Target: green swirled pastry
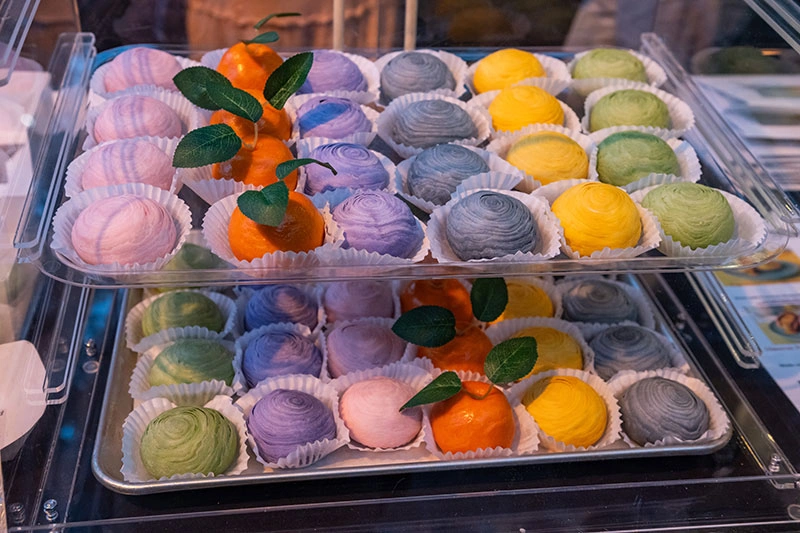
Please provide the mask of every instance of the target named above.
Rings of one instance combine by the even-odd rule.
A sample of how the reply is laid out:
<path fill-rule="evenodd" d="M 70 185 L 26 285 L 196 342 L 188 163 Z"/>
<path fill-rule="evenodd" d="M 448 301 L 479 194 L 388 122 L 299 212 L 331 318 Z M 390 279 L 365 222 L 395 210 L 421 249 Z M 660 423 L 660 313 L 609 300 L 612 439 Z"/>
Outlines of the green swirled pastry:
<path fill-rule="evenodd" d="M 647 83 L 648 79 L 643 63 L 636 57 L 626 50 L 599 48 L 590 51 L 581 57 L 574 65 L 572 75 L 573 79 L 602 78 L 614 78 L 625 79 Z"/>
<path fill-rule="evenodd" d="M 222 312 L 213 300 L 198 292 L 170 292 L 153 301 L 145 310 L 142 317 L 142 329 L 145 336 L 151 335 L 163 330 L 176 327 L 196 326 L 205 327 L 212 331 L 221 332 L 225 325 L 225 318 Z"/>
<path fill-rule="evenodd" d="M 598 144 L 597 161 L 598 178 L 602 182 L 618 186 L 625 186 L 652 173 L 668 174 L 680 176 L 680 167 L 676 154 L 667 142 L 654 135 L 636 131 L 623 131 L 611 135 Z"/>
<path fill-rule="evenodd" d="M 219 475 L 225 472 L 236 459 L 239 448 L 239 438 L 236 427 L 220 413 L 212 408 L 185 406 L 171 409 L 157 416 L 147 426 L 140 442 L 140 455 L 147 472 L 157 479 L 178 474 L 198 473 Z"/>
<path fill-rule="evenodd" d="M 727 200 L 718 190 L 695 183 L 682 182 L 658 186 L 646 194 L 641 203 L 657 217 L 664 232 L 682 245 L 694 249 L 703 248 L 729 241 L 734 236 L 735 222 L 733 212 Z"/>
<path fill-rule="evenodd" d="M 595 103 L 590 112 L 589 125 L 592 132 L 602 129 L 617 126 L 649 126 L 667 129 L 671 127 L 671 122 L 668 107 L 658 96 L 649 92 L 635 89 L 625 89 L 612 92 L 602 97 Z"/>
<path fill-rule="evenodd" d="M 234 354 L 216 341 L 204 339 L 179 339 L 167 347 L 156 357 L 150 370 L 148 379 L 151 386 L 166 385 L 184 383 L 197 383 L 205 381 L 220 380 L 231 386 L 234 374 L 232 362 Z"/>

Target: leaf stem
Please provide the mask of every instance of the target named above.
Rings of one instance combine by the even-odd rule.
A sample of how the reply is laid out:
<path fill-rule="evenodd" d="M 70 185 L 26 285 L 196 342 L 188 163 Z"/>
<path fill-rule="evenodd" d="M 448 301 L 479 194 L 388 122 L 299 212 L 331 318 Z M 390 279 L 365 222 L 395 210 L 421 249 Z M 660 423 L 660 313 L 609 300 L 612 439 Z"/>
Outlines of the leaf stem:
<path fill-rule="evenodd" d="M 258 125 L 255 121 L 253 124 L 254 128 L 254 132 L 252 144 L 248 143 L 244 143 L 244 148 L 250 151 L 254 151 L 256 148 L 258 140 L 258 131 L 259 133 Z"/>

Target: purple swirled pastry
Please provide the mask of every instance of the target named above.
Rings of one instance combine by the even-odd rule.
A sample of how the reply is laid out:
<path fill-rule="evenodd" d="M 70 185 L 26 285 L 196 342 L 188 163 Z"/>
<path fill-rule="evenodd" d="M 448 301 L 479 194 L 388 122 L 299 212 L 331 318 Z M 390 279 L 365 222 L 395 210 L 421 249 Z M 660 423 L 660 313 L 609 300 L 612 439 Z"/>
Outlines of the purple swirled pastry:
<path fill-rule="evenodd" d="M 370 132 L 372 128 L 372 123 L 364 113 L 359 104 L 349 99 L 322 95 L 311 98 L 300 106 L 297 112 L 297 120 L 301 138 L 314 137 L 324 137 L 334 139 L 342 138 L 355 133 Z"/>
<path fill-rule="evenodd" d="M 381 191 L 359 191 L 338 204 L 331 214 L 333 218 L 343 231 L 344 237 L 343 248 L 350 248 L 405 258 L 413 257 L 421 247 L 424 237 L 424 232 L 409 208 L 404 202 L 391 194 Z"/>
<path fill-rule="evenodd" d="M 172 78 L 182 69 L 175 57 L 164 51 L 143 47 L 137 47 L 122 52 L 110 62 L 105 74 L 103 81 L 106 91 L 110 93 L 123 90 L 137 85 L 153 85 L 172 90 L 177 90 Z"/>
<path fill-rule="evenodd" d="M 86 190 L 94 188 L 127 183 L 146 183 L 165 190 L 169 190 L 175 170 L 172 166 L 171 157 L 153 143 L 140 139 L 125 139 L 100 146 L 89 155 L 81 176 L 81 189 Z"/>
<path fill-rule="evenodd" d="M 640 318 L 637 306 L 629 294 L 618 284 L 602 279 L 586 279 L 572 285 L 562 296 L 563 318 L 568 321 L 595 323 L 617 323 L 629 320 L 635 322 Z"/>
<path fill-rule="evenodd" d="M 425 150 L 416 156 L 409 168 L 407 180 L 409 191 L 414 195 L 438 205 L 445 204 L 462 181 L 470 177 L 490 170 L 488 164 L 476 153 L 460 145 L 446 144 L 440 144 Z"/>
<path fill-rule="evenodd" d="M 275 389 L 256 402 L 247 420 L 247 429 L 255 440 L 260 456 L 269 462 L 273 463 L 286 456 L 302 445 L 336 437 L 336 424 L 331 410 L 318 399 L 311 395 L 300 391 L 281 389 Z"/>
<path fill-rule="evenodd" d="M 441 99 L 432 99 L 413 102 L 404 107 L 397 115 L 391 128 L 391 137 L 396 143 L 417 148 L 426 148 L 439 144 L 478 137 L 478 129 L 469 114 L 463 109 L 457 105 Z"/>
<path fill-rule="evenodd" d="M 350 143 L 332 143 L 319 146 L 312 150 L 308 157 L 333 165 L 337 172 L 336 176 L 327 168 L 320 165 L 310 165 L 305 167 L 306 181 L 304 192 L 309 195 L 339 188 L 368 189 L 383 189 L 389 185 L 390 176 L 378 157 L 372 151 L 361 145 Z"/>
<path fill-rule="evenodd" d="M 351 91 L 367 91 L 367 82 L 362 73 L 354 62 L 342 53 L 330 50 L 315 50 L 313 54 L 313 63 L 306 80 L 296 94 L 320 93 L 338 90 Z"/>
<path fill-rule="evenodd" d="M 273 377 L 292 374 L 308 374 L 319 378 L 322 366 L 322 354 L 318 347 L 308 338 L 294 331 L 281 330 L 267 332 L 251 340 L 247 345 L 244 351 L 241 365 L 243 374 L 249 387 L 253 387 L 263 380 Z"/>
<path fill-rule="evenodd" d="M 449 212 L 446 222 L 446 239 L 453 251 L 461 260 L 488 259 L 521 252 L 526 253 L 534 251 L 539 241 L 539 232 L 532 214 L 526 205 L 516 198 L 501 193 L 490 191 L 478 191 L 458 201 Z"/>
<path fill-rule="evenodd" d="M 313 297 L 298 287 L 287 285 L 269 285 L 255 292 L 248 301 L 245 312 L 245 328 L 251 330 L 269 324 L 284 322 L 303 324 L 312 329 L 316 327 L 318 319 L 318 306 Z"/>
<path fill-rule="evenodd" d="M 95 120 L 93 131 L 95 140 L 99 143 L 112 140 L 146 136 L 159 137 L 180 137 L 183 132 L 183 125 L 175 111 L 162 101 L 151 97 L 140 95 L 126 95 L 112 99 L 105 105 Z"/>
<path fill-rule="evenodd" d="M 383 103 L 387 104 L 397 97 L 414 92 L 425 92 L 440 89 L 455 90 L 455 80 L 450 70 L 439 58 L 432 54 L 419 52 L 403 52 L 391 59 L 383 68 L 380 75 L 381 89 L 381 99 Z"/>
<path fill-rule="evenodd" d="M 327 336 L 326 344 L 328 353 L 328 369 L 332 377 L 336 378 L 350 372 L 378 367 L 399 361 L 402 357 L 406 347 L 406 342 L 396 335 L 389 326 L 368 322 L 356 322 L 335 327 Z"/>
<path fill-rule="evenodd" d="M 670 350 L 654 332 L 646 328 L 635 325 L 610 326 L 595 336 L 589 344 L 595 354 L 594 364 L 597 374 L 606 381 L 618 372 L 624 370 L 645 371 L 671 367 Z"/>
<path fill-rule="evenodd" d="M 390 318 L 394 316 L 394 305 L 392 288 L 390 282 L 353 280 L 329 283 L 323 296 L 323 303 L 329 323 L 340 321 L 351 320 L 364 317 L 377 317 Z"/>

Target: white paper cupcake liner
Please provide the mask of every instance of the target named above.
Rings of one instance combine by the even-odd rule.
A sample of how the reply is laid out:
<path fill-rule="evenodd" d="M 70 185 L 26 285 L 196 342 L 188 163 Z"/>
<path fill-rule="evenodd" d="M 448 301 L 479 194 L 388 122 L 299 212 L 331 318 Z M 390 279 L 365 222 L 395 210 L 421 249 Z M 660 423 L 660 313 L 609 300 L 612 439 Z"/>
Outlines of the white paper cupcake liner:
<path fill-rule="evenodd" d="M 632 441 L 622 428 L 621 435 L 624 442 L 631 448 L 650 448 L 690 443 L 695 444 L 712 442 L 721 438 L 729 432 L 731 427 L 730 421 L 724 410 L 714 394 L 705 383 L 695 378 L 689 377 L 673 369 L 658 370 L 641 372 L 625 371 L 618 373 L 609 381 L 608 386 L 614 397 L 618 399 L 634 383 L 643 379 L 654 377 L 660 377 L 681 383 L 687 387 L 705 403 L 709 413 L 709 429 L 696 440 L 685 441 L 675 437 L 667 437 L 652 443 L 647 443 L 643 447 Z"/>
<path fill-rule="evenodd" d="M 120 141 L 119 140 L 102 143 L 89 150 L 84 152 L 72 161 L 67 168 L 64 188 L 66 197 L 73 197 L 80 193 L 84 190 L 81 183 L 83 174 L 87 163 L 92 154 L 100 147 Z M 152 137 L 139 137 L 124 140 L 143 140 L 155 145 L 172 159 L 176 147 L 178 143 L 178 139 L 174 138 Z M 177 195 L 182 185 L 179 177 L 177 168 L 173 175 L 172 182 L 168 191 Z"/>
<path fill-rule="evenodd" d="M 328 381 L 330 377 L 327 371 L 327 353 L 319 331 L 313 332 L 306 326 L 299 323 L 281 323 L 269 324 L 247 332 L 237 339 L 235 343 L 235 353 L 233 361 L 234 373 L 233 388 L 236 394 L 242 395 L 252 389 L 257 388 L 260 384 L 273 378 L 264 379 L 253 387 L 249 387 L 242 369 L 244 353 L 249 343 L 265 334 L 286 331 L 296 333 L 310 340 L 320 351 L 322 355 L 322 363 L 320 375 L 312 376 L 323 381 Z"/>
<path fill-rule="evenodd" d="M 637 323 L 649 329 L 655 329 L 655 318 L 653 310 L 645 296 L 633 287 L 628 284 L 599 276 L 584 276 L 580 277 L 569 277 L 556 284 L 556 290 L 560 302 L 562 302 L 562 313 L 564 294 L 568 291 L 575 285 L 581 282 L 583 279 L 592 278 L 600 279 L 618 286 L 625 291 L 637 309 L 638 318 Z M 573 322 L 583 327 L 588 327 L 596 323 L 582 322 Z"/>
<path fill-rule="evenodd" d="M 727 200 L 733 212 L 735 221 L 734 235 L 732 239 L 723 243 L 702 248 L 692 249 L 688 246 L 684 246 L 665 233 L 656 219 L 658 230 L 661 236 L 661 241 L 658 247 L 659 251 L 667 256 L 676 257 L 710 258 L 715 257 L 736 257 L 753 251 L 766 239 L 766 223 L 756 210 L 746 202 L 733 194 L 717 189 Z M 635 201 L 640 202 L 653 187 L 649 187 L 635 191 L 632 195 Z"/>
<path fill-rule="evenodd" d="M 524 379 L 512 387 L 507 394 L 513 406 L 522 406 L 523 410 L 528 417 L 533 418 L 525 409 L 521 402 L 527 390 L 535 383 L 540 380 L 555 376 L 570 376 L 578 378 L 593 388 L 601 397 L 606 405 L 607 413 L 607 420 L 606 429 L 603 435 L 594 445 L 587 447 L 577 447 L 557 440 L 539 429 L 539 436 L 543 447 L 551 451 L 560 452 L 590 451 L 607 447 L 620 440 L 621 426 L 621 418 L 618 403 L 607 383 L 597 376 L 586 372 L 572 369 L 558 369 L 534 375 Z"/>
<path fill-rule="evenodd" d="M 165 398 L 153 398 L 141 404 L 128 415 L 123 424 L 122 449 L 122 467 L 121 472 L 126 482 L 148 482 L 156 480 L 146 470 L 140 456 L 140 445 L 141 439 L 148 424 L 159 415 L 178 406 Z M 242 414 L 232 403 L 231 398 L 224 396 L 217 396 L 201 406 L 218 411 L 236 427 L 239 440 L 239 451 L 236 459 L 222 475 L 227 476 L 238 475 L 246 470 L 248 462 L 246 427 Z M 216 477 L 212 474 L 179 474 L 168 477 L 162 477 L 157 481 L 175 481 Z"/>
<path fill-rule="evenodd" d="M 142 319 L 146 310 L 150 304 L 166 294 L 159 294 L 141 301 L 131 309 L 126 318 L 125 326 L 126 338 L 126 346 L 134 352 L 143 353 L 152 347 L 184 337 L 215 339 L 223 339 L 233 332 L 236 322 L 236 306 L 234 301 L 221 293 L 203 290 L 187 289 L 181 292 L 196 292 L 202 294 L 212 300 L 220 310 L 225 318 L 225 324 L 221 332 L 214 332 L 205 327 L 193 326 L 178 328 L 170 328 L 158 332 L 149 336 L 145 336 L 142 329 Z"/>
<path fill-rule="evenodd" d="M 425 92 L 425 94 L 436 94 L 456 98 L 460 98 L 466 91 L 465 87 L 468 70 L 468 66 L 464 60 L 454 54 L 441 50 L 416 49 L 412 51 L 432 55 L 436 57 L 445 64 L 452 75 L 455 82 L 453 90 L 443 88 Z M 393 59 L 406 51 L 398 51 L 388 53 L 375 60 L 374 65 L 379 74 L 379 80 L 380 75 L 387 64 Z M 380 104 L 385 106 L 390 104 L 380 96 Z"/>
<path fill-rule="evenodd" d="M 220 48 L 207 52 L 201 56 L 200 61 L 201 65 L 202 65 L 215 70 L 218 66 L 220 61 L 229 48 Z"/>
<path fill-rule="evenodd" d="M 625 50 L 642 62 L 648 79 L 648 84 L 656 88 L 660 87 L 666 82 L 667 78 L 665 71 L 659 64 L 647 56 L 633 50 Z M 590 78 L 578 79 L 572 78 L 572 82 L 571 87 L 575 92 L 584 97 L 596 90 L 620 81 L 620 78 Z M 567 65 L 569 73 L 572 74 L 576 63 L 580 59 L 590 51 L 579 52 Z"/>
<path fill-rule="evenodd" d="M 89 150 L 98 144 L 94 136 L 94 123 L 107 105 L 120 96 L 133 95 L 149 96 L 164 103 L 174 110 L 182 122 L 184 135 L 189 131 L 207 125 L 210 115 L 194 105 L 180 93 L 152 86 L 138 86 L 115 93 L 113 98 L 108 99 L 100 105 L 87 111 L 86 118 L 86 126 L 87 136 L 82 146 L 82 150 Z"/>
<path fill-rule="evenodd" d="M 187 204 L 177 196 L 169 192 L 147 184 L 136 183 L 90 189 L 78 194 L 60 206 L 53 219 L 53 237 L 50 246 L 63 262 L 78 270 L 88 273 L 106 275 L 141 273 L 159 270 L 174 257 L 183 245 L 191 228 L 191 213 Z M 131 194 L 151 200 L 164 207 L 173 219 L 176 231 L 176 244 L 169 253 L 154 261 L 147 263 L 122 264 L 118 263 L 94 265 L 85 262 L 77 253 L 74 248 L 71 235 L 72 229 L 80 213 L 93 202 L 125 194 Z M 138 228 L 132 227 L 131 232 L 138 231 Z"/>
<path fill-rule="evenodd" d="M 367 91 L 342 90 L 342 89 L 325 91 L 320 93 L 336 97 L 346 98 L 362 104 L 370 104 L 377 101 L 379 97 L 379 93 L 380 77 L 379 72 L 372 61 L 362 56 L 336 50 L 326 49 L 325 51 L 339 54 L 344 56 L 351 60 L 359 70 L 366 81 Z M 218 65 L 219 59 L 216 60 Z"/>
<path fill-rule="evenodd" d="M 506 283 L 512 282 L 533 285 L 543 290 L 550 300 L 553 306 L 553 317 L 546 318 L 560 318 L 562 313 L 560 295 L 556 289 L 551 277 L 531 276 L 526 276 L 516 277 L 510 278 L 505 278 Z M 489 327 L 493 325 L 497 325 L 504 321 L 513 319 L 499 319 L 489 323 L 484 323 L 485 327 Z"/>
<path fill-rule="evenodd" d="M 399 294 L 400 282 L 398 281 L 385 281 L 385 283 L 390 283 L 391 285 L 392 300 L 393 304 L 393 313 L 391 319 L 396 320 L 401 314 L 401 303 Z M 325 309 L 326 317 L 325 329 L 329 329 L 340 321 L 333 320 L 325 306 L 325 293 L 330 285 L 327 283 L 322 283 L 317 285 L 321 289 L 320 298 L 320 306 Z M 366 315 L 360 318 L 367 318 Z M 376 317 L 380 319 L 385 317 Z"/>
<path fill-rule="evenodd" d="M 514 191 L 502 191 L 495 191 L 515 198 L 525 204 L 533 215 L 538 230 L 539 242 L 535 252 L 524 253 L 520 252 L 495 258 L 473 260 L 469 262 L 481 262 L 496 261 L 520 263 L 548 260 L 558 255 L 561 237 L 559 226 L 556 218 L 545 202 L 539 198 L 531 195 Z M 447 240 L 446 233 L 447 218 L 451 210 L 458 201 L 480 190 L 493 190 L 491 189 L 478 189 L 463 192 L 453 196 L 449 202 L 433 211 L 428 228 L 428 234 L 431 244 L 431 253 L 440 263 L 457 262 L 463 261 L 453 251 Z"/>
<path fill-rule="evenodd" d="M 382 367 L 353 372 L 332 380 L 330 384 L 338 393 L 341 402 L 341 395 L 351 386 L 356 383 L 377 377 L 388 377 L 411 385 L 417 393 L 432 380 L 431 373 L 421 365 L 410 362 L 397 362 Z M 393 448 L 374 448 L 363 445 L 352 439 L 347 443 L 348 448 L 369 453 L 380 453 L 409 450 L 423 445 L 425 434 L 422 426 L 415 438 L 405 445 Z M 422 416 L 422 410 L 420 406 L 420 413 Z"/>
<path fill-rule="evenodd" d="M 585 111 L 581 123 L 584 133 L 600 133 L 602 129 L 595 132 L 590 131 L 589 124 L 592 108 L 602 97 L 614 92 L 625 89 L 633 89 L 648 92 L 655 95 L 665 103 L 669 112 L 671 124 L 671 128 L 645 127 L 640 127 L 640 131 L 657 135 L 663 138 L 670 138 L 679 137 L 694 127 L 695 118 L 691 108 L 683 101 L 669 93 L 646 84 L 624 80 L 617 80 L 616 82 L 590 93 L 585 102 Z"/>
<path fill-rule="evenodd" d="M 524 84 L 540 87 L 552 95 L 557 95 L 572 84 L 572 79 L 566 64 L 561 60 L 542 54 L 534 53 L 533 55 L 538 59 L 546 73 L 545 77 L 537 77 L 527 78 L 513 85 Z M 476 95 L 478 94 L 474 86 L 473 80 L 475 72 L 480 61 L 470 65 L 468 72 L 466 82 L 468 87 L 472 94 Z"/>
<path fill-rule="evenodd" d="M 402 158 L 409 158 L 420 153 L 425 149 L 398 143 L 392 138 L 391 131 L 396 117 L 402 114 L 407 106 L 416 102 L 428 100 L 443 100 L 459 107 L 469 114 L 478 131 L 477 137 L 455 140 L 449 143 L 465 146 L 478 146 L 491 136 L 492 132 L 491 119 L 484 108 L 464 102 L 454 98 L 436 94 L 422 93 L 410 93 L 394 100 L 379 116 L 377 122 L 378 136 Z"/>
<path fill-rule="evenodd" d="M 108 98 L 113 97 L 122 91 L 112 92 L 108 92 L 105 88 L 105 77 L 113 60 L 98 66 L 95 70 L 90 79 L 90 102 L 93 101 L 100 103 Z M 182 70 L 190 67 L 202 65 L 200 63 L 185 57 L 173 55 L 181 67 Z M 143 84 L 136 87 L 157 88 L 171 90 L 151 84 Z"/>
<path fill-rule="evenodd" d="M 149 374 L 155 360 L 160 353 L 175 341 L 169 341 L 152 347 L 140 355 L 134 368 L 129 385 L 129 393 L 134 400 L 144 401 L 158 397 L 166 398 L 178 405 L 186 405 L 189 398 L 201 394 L 206 395 L 209 400 L 215 396 L 220 395 L 232 396 L 235 391 L 223 381 L 218 379 L 188 384 L 176 384 L 151 386 L 149 382 Z M 219 340 L 220 344 L 230 351 L 233 360 L 234 342 Z M 184 332 L 180 332 L 179 338 L 194 338 Z"/>
<path fill-rule="evenodd" d="M 335 389 L 316 378 L 305 375 L 290 375 L 266 380 L 237 400 L 236 405 L 244 414 L 245 419 L 249 418 L 252 409 L 259 400 L 270 392 L 277 389 L 285 389 L 303 392 L 310 394 L 320 400 L 332 412 L 337 428 L 335 439 L 326 439 L 299 446 L 287 456 L 279 459 L 276 463 L 269 462 L 260 456 L 254 437 L 248 433 L 248 444 L 259 463 L 270 469 L 299 468 L 313 464 L 341 447 L 346 446 L 350 439 L 348 430 L 344 423 L 339 415 L 338 395 Z"/>
<path fill-rule="evenodd" d="M 318 136 L 311 135 L 301 136 L 298 121 L 298 112 L 301 106 L 310 99 L 322 96 L 330 96 L 326 93 L 308 93 L 310 94 L 296 95 L 290 97 L 284 108 L 289 116 L 292 125 L 291 142 L 296 143 L 303 139 L 310 139 Z M 371 124 L 371 130 L 368 132 L 359 132 L 343 136 L 334 140 L 341 142 L 346 142 L 368 146 L 378 133 L 377 121 L 380 113 L 373 108 L 359 102 L 355 102 L 360 104 L 361 109 Z"/>
<path fill-rule="evenodd" d="M 290 284 L 303 291 L 310 296 L 317 306 L 317 323 L 314 327 L 310 329 L 312 333 L 319 333 L 327 322 L 327 316 L 322 304 L 321 298 L 324 290 L 320 284 Z M 237 296 L 235 301 L 237 308 L 237 332 L 246 333 L 248 329 L 245 324 L 246 308 L 253 295 L 261 289 L 257 286 L 244 286 L 237 289 Z"/>
<path fill-rule="evenodd" d="M 580 132 L 581 128 L 580 120 L 575 112 L 567 105 L 563 102 L 559 100 L 558 102 L 564 114 L 564 120 L 563 124 L 552 124 L 560 126 L 572 131 Z M 474 97 L 470 101 L 471 104 L 479 105 L 485 109 L 489 114 L 489 106 L 500 93 L 500 90 L 486 92 Z M 507 131 L 509 130 L 495 130 L 493 134 L 493 138 L 504 135 L 512 134 L 520 130 Z M 541 123 L 530 123 L 528 126 L 536 125 Z M 517 84 L 518 85 L 533 85 L 529 83 Z"/>

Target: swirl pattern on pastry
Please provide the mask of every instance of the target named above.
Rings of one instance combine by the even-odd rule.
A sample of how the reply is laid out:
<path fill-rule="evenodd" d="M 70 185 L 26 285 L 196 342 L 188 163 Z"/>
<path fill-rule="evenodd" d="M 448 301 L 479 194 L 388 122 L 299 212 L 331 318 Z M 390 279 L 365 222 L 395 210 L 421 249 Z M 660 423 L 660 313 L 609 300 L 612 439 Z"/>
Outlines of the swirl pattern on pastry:
<path fill-rule="evenodd" d="M 480 60 L 474 73 L 473 82 L 475 89 L 479 93 L 502 89 L 527 78 L 546 76 L 546 72 L 540 62 L 533 54 L 517 49 L 510 48 L 496 51 Z"/>
<path fill-rule="evenodd" d="M 125 51 L 116 56 L 109 64 L 103 79 L 104 85 L 107 92 L 114 92 L 140 85 L 153 85 L 172 90 L 177 90 L 172 78 L 182 69 L 175 57 L 168 53 L 160 50 L 143 47 L 137 47 Z"/>
<path fill-rule="evenodd" d="M 113 99 L 105 105 L 95 120 L 93 131 L 95 140 L 100 143 L 112 140 L 146 136 L 175 138 L 181 136 L 183 132 L 183 124 L 175 111 L 166 104 L 157 99 L 148 96 L 138 95 L 125 95 Z"/>
<path fill-rule="evenodd" d="M 643 206 L 651 211 L 658 219 L 662 230 L 676 241 L 693 249 L 703 248 L 729 241 L 734 236 L 735 228 L 735 220 L 733 212 L 726 198 L 718 190 L 696 183 L 682 182 L 658 186 L 647 193 L 641 202 Z"/>
<path fill-rule="evenodd" d="M 636 322 L 640 318 L 637 306 L 629 294 L 620 286 L 612 282 L 600 279 L 586 279 L 572 285 L 562 296 L 563 318 L 567 320 L 576 322 L 599 323 L 616 323 L 628 320 Z"/>
<path fill-rule="evenodd" d="M 234 354 L 219 343 L 213 340 L 184 338 L 177 340 L 168 346 L 154 359 L 147 379 L 152 386 L 186 383 L 199 383 L 204 381 L 219 380 L 231 385 L 234 375 L 232 362 Z"/>
<path fill-rule="evenodd" d="M 146 427 L 140 443 L 140 456 L 148 473 L 157 479 L 180 474 L 223 474 L 232 464 L 239 452 L 239 437 L 236 427 L 218 411 L 209 408 L 189 406 L 182 406 L 168 410 L 154 418 Z"/>
<path fill-rule="evenodd" d="M 521 85 L 508 87 L 502 90 L 489 105 L 488 110 L 492 118 L 494 128 L 499 131 L 516 131 L 528 125 L 542 123 L 547 124 L 564 125 L 564 112 L 558 100 L 543 89 L 538 87 Z"/>
<path fill-rule="evenodd" d="M 348 99 L 321 95 L 310 99 L 301 105 L 297 112 L 297 120 L 301 138 L 312 137 L 324 137 L 334 139 L 342 138 L 355 133 L 368 132 L 372 131 L 372 124 L 363 111 L 358 103 Z"/>
<path fill-rule="evenodd" d="M 495 322 L 516 318 L 529 317 L 553 317 L 555 312 L 554 305 L 546 291 L 540 287 L 531 283 L 527 283 L 513 280 L 507 280 L 506 283 L 508 295 L 508 301 L 505 309 Z"/>
<path fill-rule="evenodd" d="M 330 50 L 315 50 L 313 54 L 313 63 L 306 80 L 296 94 L 320 93 L 338 90 L 351 91 L 367 91 L 367 83 L 362 73 L 353 61 L 341 53 Z"/>
<path fill-rule="evenodd" d="M 597 168 L 599 180 L 603 182 L 618 186 L 623 186 L 640 179 L 652 173 L 659 173 L 680 176 L 681 171 L 677 156 L 667 142 L 654 135 L 635 131 L 625 131 L 612 134 L 601 142 L 598 146 L 597 159 Z"/>
<path fill-rule="evenodd" d="M 340 321 L 351 320 L 364 317 L 379 317 L 390 318 L 394 316 L 394 309 L 393 292 L 391 284 L 385 281 L 352 280 L 348 281 L 335 282 L 328 284 L 323 297 L 323 303 L 329 323 Z"/>
<path fill-rule="evenodd" d="M 344 232 L 344 249 L 350 248 L 405 258 L 409 258 L 419 251 L 424 239 L 424 232 L 409 208 L 404 202 L 393 195 L 382 191 L 367 190 L 357 192 L 336 206 L 331 215 Z"/>
<path fill-rule="evenodd" d="M 563 228 L 566 243 L 574 250 L 584 257 L 607 247 L 613 249 L 622 249 L 636 246 L 642 235 L 642 222 L 636 204 L 624 190 L 607 184 L 596 182 L 584 182 L 570 188 L 559 196 L 552 204 L 552 211 L 558 217 Z"/>
<path fill-rule="evenodd" d="M 390 178 L 389 174 L 376 155 L 364 146 L 351 143 L 333 143 L 320 146 L 313 149 L 309 157 L 332 165 L 337 171 L 336 176 L 327 168 L 320 165 L 310 165 L 305 167 L 306 181 L 304 192 L 308 194 L 315 194 L 334 189 L 344 187 L 356 189 L 382 189 L 388 187 Z"/>
<path fill-rule="evenodd" d="M 686 386 L 675 381 L 659 377 L 653 377 L 637 381 L 626 390 L 619 399 L 623 430 L 633 441 L 642 446 L 670 437 L 686 441 L 698 440 L 709 428 L 710 420 L 708 409 L 704 402 L 699 398 Z"/>
<path fill-rule="evenodd" d="M 470 177 L 490 170 L 488 164 L 476 153 L 460 145 L 446 144 L 439 144 L 425 150 L 416 156 L 409 168 L 407 179 L 409 191 L 414 195 L 438 205 L 442 205 L 449 201 L 451 195 L 462 181 Z"/>
<path fill-rule="evenodd" d="M 337 326 L 328 334 L 326 342 L 328 357 L 328 369 L 332 377 L 337 378 L 350 372 L 383 366 L 401 360 L 407 344 L 392 331 L 390 327 L 380 324 L 365 322 L 358 322 Z"/>
<path fill-rule="evenodd" d="M 668 129 L 672 125 L 667 105 L 655 94 L 645 91 L 633 89 L 623 89 L 608 94 L 599 99 L 591 109 L 589 119 L 590 131 L 594 132 L 605 128 L 617 126 L 648 126 Z"/>
<path fill-rule="evenodd" d="M 166 293 L 150 303 L 143 313 L 141 323 L 142 330 L 145 336 L 149 336 L 166 329 L 193 326 L 205 327 L 211 331 L 220 332 L 224 330 L 226 318 L 215 302 L 208 297 L 198 292 L 191 292 L 176 291 Z"/>
<path fill-rule="evenodd" d="M 253 387 L 263 380 L 273 377 L 292 374 L 308 374 L 319 378 L 322 367 L 322 354 L 319 348 L 309 339 L 293 331 L 278 330 L 267 332 L 249 341 L 244 351 L 241 365 L 243 374 L 249 387 Z"/>
<path fill-rule="evenodd" d="M 532 370 L 528 375 L 539 373 L 560 368 L 583 369 L 583 355 L 579 344 L 573 337 L 566 333 L 551 327 L 529 327 L 514 333 L 514 338 L 530 336 L 535 338 L 538 357 Z"/>
<path fill-rule="evenodd" d="M 599 48 L 590 51 L 577 60 L 573 68 L 572 75 L 573 79 L 604 78 L 610 78 L 625 79 L 647 83 L 648 79 L 644 65 L 637 57 L 625 50 L 603 48 Z"/>
<path fill-rule="evenodd" d="M 265 325 L 284 322 L 303 324 L 313 329 L 317 326 L 318 316 L 318 307 L 313 297 L 301 289 L 291 285 L 268 285 L 253 293 L 245 309 L 245 326 L 249 331 Z"/>
<path fill-rule="evenodd" d="M 88 159 L 81 175 L 81 189 L 86 190 L 93 188 L 128 183 L 145 183 L 165 190 L 169 190 L 175 170 L 169 156 L 155 145 L 147 141 L 139 139 L 123 140 L 100 146 L 92 152 Z"/>
<path fill-rule="evenodd" d="M 539 231 L 533 216 L 527 206 L 515 198 L 501 193 L 490 191 L 478 191 L 462 199 L 452 207 L 446 221 L 446 238 L 453 251 L 461 260 L 484 259 L 499 257 L 519 252 L 526 253 L 533 252 L 538 245 Z"/>
<path fill-rule="evenodd" d="M 333 415 L 329 408 L 314 396 L 300 391 L 281 389 L 275 389 L 256 402 L 247 420 L 248 431 L 253 437 L 262 458 L 270 462 L 275 462 L 293 452 L 298 446 L 336 437 L 336 427 Z"/>
<path fill-rule="evenodd" d="M 339 406 L 340 415 L 348 428 L 352 439 L 368 447 L 388 449 L 406 445 L 416 437 L 422 426 L 422 411 L 418 408 L 407 409 L 401 412 L 400 409 L 416 392 L 412 386 L 407 383 L 394 379 L 381 376 L 355 383 L 348 388 L 342 395 Z"/>
<path fill-rule="evenodd" d="M 533 177 L 544 185 L 560 180 L 573 179 L 587 179 L 589 169 L 589 159 L 585 150 L 576 141 L 561 133 L 557 132 L 541 131 L 521 138 L 511 145 L 506 155 L 506 161 Z"/>
<path fill-rule="evenodd" d="M 594 337 L 589 344 L 595 355 L 594 363 L 597 374 L 605 380 L 609 379 L 618 372 L 624 370 L 644 371 L 672 367 L 669 349 L 657 335 L 650 330 L 640 326 L 630 325 L 620 325 L 607 328 Z"/>
<path fill-rule="evenodd" d="M 439 58 L 432 54 L 417 52 L 404 52 L 397 55 L 385 65 L 380 74 L 381 92 L 382 102 L 388 104 L 394 99 L 406 94 L 417 92 L 425 92 L 440 89 L 455 90 L 455 80 L 450 70 Z"/>
<path fill-rule="evenodd" d="M 420 148 L 426 148 L 436 145 L 453 141 L 474 138 L 478 136 L 478 130 L 469 114 L 460 107 L 452 103 L 438 99 L 432 99 L 412 102 L 399 113 L 391 127 L 391 136 L 394 141 L 403 145 Z"/>

